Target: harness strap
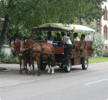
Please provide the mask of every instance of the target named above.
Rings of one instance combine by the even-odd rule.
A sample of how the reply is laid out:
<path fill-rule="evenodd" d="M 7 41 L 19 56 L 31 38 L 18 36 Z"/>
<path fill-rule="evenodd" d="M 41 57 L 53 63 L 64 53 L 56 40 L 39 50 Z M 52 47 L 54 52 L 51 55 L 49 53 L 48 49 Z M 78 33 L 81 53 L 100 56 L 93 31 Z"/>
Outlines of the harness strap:
<path fill-rule="evenodd" d="M 42 49 L 40 59 L 41 64 L 42 62 L 43 59 L 42 58 L 44 54 L 44 45 L 42 44 L 40 44 Z"/>
<path fill-rule="evenodd" d="M 41 44 L 42 52 L 41 53 L 40 60 L 41 64 L 43 60 L 43 56 L 47 56 L 48 58 L 48 64 L 51 64 L 51 59 L 53 55 L 51 54 L 44 53 L 44 44 Z"/>
<path fill-rule="evenodd" d="M 40 53 L 40 50 L 31 50 L 30 54 L 31 53 Z"/>

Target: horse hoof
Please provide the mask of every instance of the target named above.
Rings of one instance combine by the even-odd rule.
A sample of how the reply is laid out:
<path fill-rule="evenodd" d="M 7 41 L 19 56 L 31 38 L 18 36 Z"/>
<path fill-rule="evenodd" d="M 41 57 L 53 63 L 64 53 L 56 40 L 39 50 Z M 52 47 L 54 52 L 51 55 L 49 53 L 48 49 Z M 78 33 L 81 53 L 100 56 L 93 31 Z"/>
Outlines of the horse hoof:
<path fill-rule="evenodd" d="M 50 74 L 50 71 L 48 71 L 48 74 Z"/>
<path fill-rule="evenodd" d="M 52 74 L 56 73 L 54 72 L 53 70 Z"/>
<path fill-rule="evenodd" d="M 48 70 L 49 75 L 50 74 L 50 70 Z"/>

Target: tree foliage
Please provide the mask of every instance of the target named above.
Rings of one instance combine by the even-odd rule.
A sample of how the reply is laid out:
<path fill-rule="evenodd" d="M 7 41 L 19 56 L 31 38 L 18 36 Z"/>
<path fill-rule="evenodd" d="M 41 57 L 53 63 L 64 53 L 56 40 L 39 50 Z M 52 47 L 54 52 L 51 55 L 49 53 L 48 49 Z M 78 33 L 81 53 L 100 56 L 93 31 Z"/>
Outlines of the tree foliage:
<path fill-rule="evenodd" d="M 95 56 L 103 56 L 104 45 L 104 41 L 101 35 L 99 34 L 101 33 L 98 33 L 94 35 L 94 39 L 93 44 L 95 51 Z"/>
<path fill-rule="evenodd" d="M 101 5 L 103 1 L 107 1 L 105 0 L 1 0 L 0 3 L 0 17 L 5 17 L 5 15 L 8 15 L 9 21 L 9 31 L 8 36 L 11 37 L 15 35 L 26 36 L 30 37 L 30 33 L 31 29 L 33 26 L 37 26 L 44 23 L 54 22 L 65 23 L 81 23 L 82 18 L 83 19 L 87 21 L 88 23 L 95 19 L 99 19 L 102 15 L 103 14 L 103 10 L 101 9 Z M 8 3 L 11 1 L 11 4 Z"/>

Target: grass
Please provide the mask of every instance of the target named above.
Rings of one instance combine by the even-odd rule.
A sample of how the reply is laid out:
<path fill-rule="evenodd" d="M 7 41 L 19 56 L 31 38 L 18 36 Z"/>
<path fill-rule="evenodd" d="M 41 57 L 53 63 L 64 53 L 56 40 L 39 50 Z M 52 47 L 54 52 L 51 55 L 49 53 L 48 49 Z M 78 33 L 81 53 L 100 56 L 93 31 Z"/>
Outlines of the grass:
<path fill-rule="evenodd" d="M 92 57 L 94 58 L 89 58 L 89 63 L 95 63 L 104 62 L 108 62 L 108 57 Z"/>
<path fill-rule="evenodd" d="M 0 67 L 0 71 L 8 70 L 6 68 L 2 67 Z"/>

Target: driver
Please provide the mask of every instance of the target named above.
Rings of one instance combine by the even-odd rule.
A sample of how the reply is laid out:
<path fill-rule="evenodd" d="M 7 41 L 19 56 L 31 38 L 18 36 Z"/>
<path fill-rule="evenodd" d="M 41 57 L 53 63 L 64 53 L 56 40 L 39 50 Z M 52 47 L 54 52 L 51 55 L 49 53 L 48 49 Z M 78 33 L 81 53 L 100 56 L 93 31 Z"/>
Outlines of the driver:
<path fill-rule="evenodd" d="M 68 65 L 71 54 L 72 50 L 72 43 L 70 37 L 69 37 L 67 32 L 66 32 L 63 38 L 63 41 L 65 45 L 64 49 L 64 53 L 66 57 L 66 65 Z"/>

